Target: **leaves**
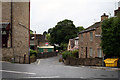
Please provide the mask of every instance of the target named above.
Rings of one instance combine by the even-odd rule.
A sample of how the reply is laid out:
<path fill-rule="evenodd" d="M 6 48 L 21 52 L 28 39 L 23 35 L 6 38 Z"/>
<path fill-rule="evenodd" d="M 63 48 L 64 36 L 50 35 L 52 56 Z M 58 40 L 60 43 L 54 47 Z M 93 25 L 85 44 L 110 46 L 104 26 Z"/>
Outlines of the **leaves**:
<path fill-rule="evenodd" d="M 61 21 L 57 23 L 57 24 L 52 30 L 50 34 L 52 39 L 53 40 L 55 44 L 59 44 L 60 45 L 62 43 L 67 43 L 70 38 L 73 38 L 77 36 L 77 28 L 76 30 L 74 23 L 73 25 L 73 21 L 69 20 L 66 19 L 66 20 Z"/>
<path fill-rule="evenodd" d="M 107 55 L 113 56 L 120 57 L 120 18 L 116 17 L 112 18 L 111 18 L 103 21 L 102 26 L 102 39 L 101 37 L 102 41 L 101 46 L 102 46 L 103 52 Z"/>
<path fill-rule="evenodd" d="M 69 39 L 73 39 L 73 38 L 77 37 L 77 33 L 82 30 L 85 29 L 81 26 L 80 26 L 76 28 L 74 24 L 73 25 L 73 21 L 66 19 L 65 20 L 58 22 L 56 26 L 55 24 L 55 27 L 49 29 L 48 32 L 49 35 L 47 35 L 47 38 L 51 45 L 57 44 L 60 45 L 62 50 L 65 50 L 67 47 L 67 45 L 69 41 Z"/>

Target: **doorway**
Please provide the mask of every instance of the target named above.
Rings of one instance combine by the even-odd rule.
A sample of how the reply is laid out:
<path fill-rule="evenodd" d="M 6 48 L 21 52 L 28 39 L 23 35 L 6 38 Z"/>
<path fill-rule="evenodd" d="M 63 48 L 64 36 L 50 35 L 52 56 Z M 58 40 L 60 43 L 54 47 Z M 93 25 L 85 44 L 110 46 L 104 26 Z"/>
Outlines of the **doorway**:
<path fill-rule="evenodd" d="M 86 48 L 86 59 L 87 57 L 87 46 Z"/>

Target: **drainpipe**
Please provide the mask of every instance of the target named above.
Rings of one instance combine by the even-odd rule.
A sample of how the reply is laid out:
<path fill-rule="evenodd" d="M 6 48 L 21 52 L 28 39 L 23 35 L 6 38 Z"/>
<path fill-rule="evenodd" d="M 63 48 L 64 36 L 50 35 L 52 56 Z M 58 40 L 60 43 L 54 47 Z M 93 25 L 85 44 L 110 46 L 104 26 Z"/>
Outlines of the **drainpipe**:
<path fill-rule="evenodd" d="M 15 59 L 14 48 L 12 40 L 13 42 L 13 36 L 12 38 L 13 34 L 13 20 L 12 22 L 13 18 L 13 11 L 12 13 L 13 9 L 13 4 L 12 0 L 11 1 L 11 25 L 10 23 L 11 27 L 11 36 L 10 34 L 11 38 L 11 48 L 13 48 L 13 59 L 15 63 Z"/>
<path fill-rule="evenodd" d="M 34 42 L 35 46 L 34 44 L 34 50 L 36 50 L 36 32 L 35 30 L 34 38 Z"/>
<path fill-rule="evenodd" d="M 30 63 L 30 0 L 29 1 L 29 51 L 28 55 L 29 59 L 29 65 Z"/>
<path fill-rule="evenodd" d="M 12 46 L 12 22 L 13 24 L 12 20 L 13 18 L 12 15 L 13 17 L 12 12 L 13 5 L 12 0 L 11 1 L 11 48 Z"/>

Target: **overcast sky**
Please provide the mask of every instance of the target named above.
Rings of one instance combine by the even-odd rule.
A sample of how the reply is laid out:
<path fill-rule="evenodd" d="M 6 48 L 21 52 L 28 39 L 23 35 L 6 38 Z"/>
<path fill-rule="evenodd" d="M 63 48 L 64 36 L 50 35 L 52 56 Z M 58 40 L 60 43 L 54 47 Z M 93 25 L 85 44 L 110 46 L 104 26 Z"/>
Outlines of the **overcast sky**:
<path fill-rule="evenodd" d="M 79 26 L 83 26 L 85 28 L 89 27 L 89 26 L 98 21 L 100 21 L 101 18 L 99 17 L 104 13 L 105 13 L 110 16 L 111 13 L 111 16 L 114 16 L 114 10 L 118 8 L 118 1 L 120 0 L 31 0 L 31 30 L 35 31 L 40 34 L 41 34 L 45 31 L 48 31 L 48 29 L 54 27 L 57 23 L 57 22 L 61 21 L 65 19 L 68 19 L 73 21 L 76 27 Z"/>

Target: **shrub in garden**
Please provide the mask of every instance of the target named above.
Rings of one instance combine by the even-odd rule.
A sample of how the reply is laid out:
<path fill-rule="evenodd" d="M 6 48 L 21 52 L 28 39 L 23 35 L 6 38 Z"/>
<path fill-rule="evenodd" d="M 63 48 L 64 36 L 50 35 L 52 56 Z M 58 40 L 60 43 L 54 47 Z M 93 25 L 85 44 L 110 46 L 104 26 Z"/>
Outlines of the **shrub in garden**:
<path fill-rule="evenodd" d="M 76 58 L 78 58 L 78 50 L 73 50 L 72 52 L 72 56 Z"/>
<path fill-rule="evenodd" d="M 34 50 L 30 49 L 30 56 L 34 55 L 35 56 L 37 57 L 37 54 L 38 52 Z"/>
<path fill-rule="evenodd" d="M 67 51 L 64 51 L 62 54 L 62 58 L 65 59 L 66 59 L 67 56 L 71 56 L 71 52 Z"/>

